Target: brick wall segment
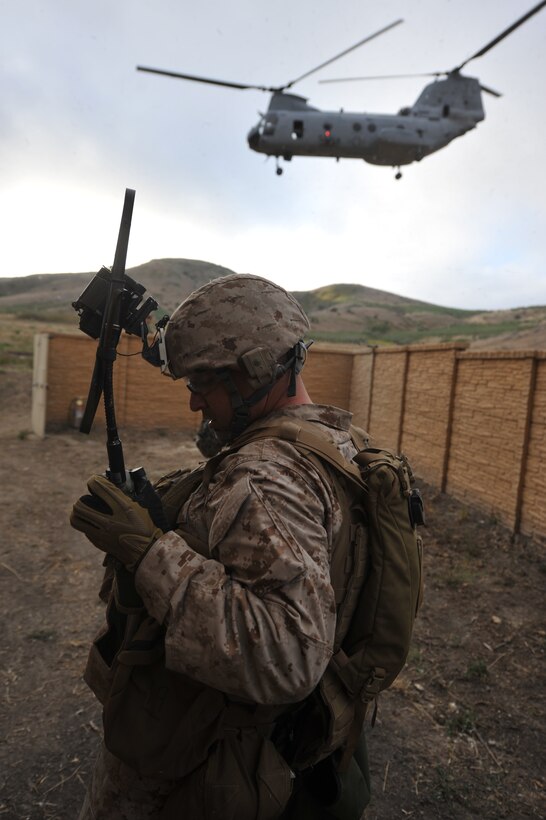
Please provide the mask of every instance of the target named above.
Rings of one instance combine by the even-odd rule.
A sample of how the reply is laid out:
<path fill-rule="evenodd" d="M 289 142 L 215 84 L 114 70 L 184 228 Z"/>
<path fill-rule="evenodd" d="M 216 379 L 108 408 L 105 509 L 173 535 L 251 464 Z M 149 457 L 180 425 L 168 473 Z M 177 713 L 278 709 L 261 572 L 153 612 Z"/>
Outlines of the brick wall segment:
<path fill-rule="evenodd" d="M 447 345 L 442 347 L 424 346 L 420 347 L 414 346 L 409 347 L 409 356 L 403 424 L 401 434 L 400 449 L 408 453 L 415 470 L 432 484 L 441 486 L 446 450 L 448 443 L 451 394 L 456 362 L 456 352 L 461 349 L 461 345 Z"/>
<path fill-rule="evenodd" d="M 406 366 L 406 347 L 395 348 L 377 349 L 375 354 L 373 390 L 368 428 L 373 440 L 385 446 L 396 449 L 399 434 L 402 404 L 404 371 Z"/>
<path fill-rule="evenodd" d="M 361 351 L 356 352 L 353 357 L 352 377 L 349 403 L 348 407 L 353 414 L 353 420 L 354 424 L 368 431 L 371 401 L 370 403 L 375 352 L 370 348 Z"/>
<path fill-rule="evenodd" d="M 465 502 L 491 512 L 511 528 L 519 521 L 522 533 L 546 537 L 546 351 L 463 351 L 458 344 L 426 345 L 374 349 L 360 346 L 317 344 L 312 347 L 304 375 L 311 396 L 316 403 L 335 404 L 353 411 L 355 422 L 369 430 L 376 441 L 395 447 L 398 439 L 420 477 L 440 488 L 445 474 L 445 490 Z M 200 416 L 189 411 L 188 395 L 183 382 L 170 380 L 141 359 L 139 338 L 123 336 L 118 351 L 129 355 L 117 357 L 114 378 L 117 420 L 121 428 L 196 430 Z M 47 334 L 48 354 L 46 417 L 48 428 L 67 424 L 71 400 L 77 397 L 87 398 L 97 344 L 83 335 Z M 407 365 L 403 423 L 401 427 L 403 389 L 406 361 Z M 96 425 L 104 425 L 102 406 L 97 412 Z M 532 369 L 536 371 L 534 390 L 530 393 Z M 519 470 L 523 460 L 526 469 L 520 480 Z"/>
<path fill-rule="evenodd" d="M 171 428 L 177 430 L 196 430 L 200 417 L 188 409 L 188 394 L 182 381 L 173 381 L 145 362 L 140 355 L 141 343 L 137 337 L 122 334 L 118 348 L 118 355 L 114 368 L 114 394 L 118 424 L 142 429 Z M 98 343 L 82 334 L 48 334 L 49 342 L 48 384 L 46 417 L 49 426 L 67 424 L 70 403 L 74 397 L 87 398 Z M 358 346 L 330 345 L 316 343 L 310 351 L 305 370 L 305 381 L 313 400 L 319 403 L 330 403 L 345 408 L 350 407 L 353 359 L 361 350 Z M 102 424 L 102 410 L 98 409 L 96 417 L 97 424 Z"/>
<path fill-rule="evenodd" d="M 446 491 L 459 499 L 492 512 L 509 527 L 513 527 L 516 519 L 519 473 L 523 448 L 527 409 L 528 390 L 532 367 L 532 357 L 519 355 L 479 355 L 466 353 L 458 354 L 458 374 L 453 419 L 453 425 L 447 475 Z"/>
<path fill-rule="evenodd" d="M 354 346 L 347 348 L 330 345 L 320 345 L 316 342 L 310 350 L 303 374 L 306 387 L 311 399 L 318 404 L 330 404 L 344 408 L 349 408 L 350 401 L 354 352 Z"/>
<path fill-rule="evenodd" d="M 74 335 L 48 334 L 48 367 L 46 413 L 46 426 L 68 424 L 70 404 L 72 399 L 80 397 L 86 399 L 88 394 L 90 382 L 95 360 L 96 344 L 82 335 Z"/>

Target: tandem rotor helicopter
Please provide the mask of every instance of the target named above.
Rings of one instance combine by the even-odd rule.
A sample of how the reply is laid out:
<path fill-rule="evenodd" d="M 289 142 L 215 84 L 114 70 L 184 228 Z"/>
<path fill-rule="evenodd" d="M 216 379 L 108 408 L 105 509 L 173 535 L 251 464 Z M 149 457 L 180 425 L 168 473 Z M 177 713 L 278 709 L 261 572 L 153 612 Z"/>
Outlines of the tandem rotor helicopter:
<path fill-rule="evenodd" d="M 425 87 L 412 107 L 404 107 L 396 114 L 374 114 L 339 111 L 323 111 L 308 104 L 307 99 L 287 91 L 297 83 L 403 22 L 399 19 L 282 86 L 266 86 L 231 82 L 137 65 L 137 70 L 197 82 L 242 90 L 253 89 L 272 93 L 267 111 L 247 135 L 248 146 L 253 150 L 276 158 L 276 174 L 284 173 L 279 160 L 290 161 L 295 156 L 343 158 L 358 158 L 372 164 L 397 168 L 396 179 L 401 179 L 400 167 L 422 159 L 446 146 L 452 141 L 476 127 L 485 117 L 481 96 L 482 91 L 500 98 L 500 93 L 484 85 L 476 78 L 462 75 L 461 70 L 471 61 L 485 54 L 546 5 L 543 0 L 474 54 L 450 70 L 419 74 L 348 78 L 318 81 L 323 83 L 375 79 L 394 79 L 400 77 L 432 76 L 437 79 Z"/>

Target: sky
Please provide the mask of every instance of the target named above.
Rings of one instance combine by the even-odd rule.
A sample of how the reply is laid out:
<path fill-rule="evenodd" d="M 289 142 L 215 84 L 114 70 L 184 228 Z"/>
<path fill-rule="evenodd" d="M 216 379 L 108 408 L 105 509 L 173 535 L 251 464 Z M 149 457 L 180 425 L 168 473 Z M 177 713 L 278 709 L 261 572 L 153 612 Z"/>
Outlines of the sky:
<path fill-rule="evenodd" d="M 398 182 L 391 167 L 377 167 L 358 160 L 296 157 L 277 177 L 274 159 L 250 151 L 245 136 L 268 105 L 268 94 L 255 90 L 238 91 L 136 72 L 137 64 L 257 85 L 282 85 L 401 17 L 405 22 L 298 84 L 293 90 L 321 110 L 390 113 L 415 102 L 426 80 L 415 78 L 361 83 L 319 84 L 321 78 L 450 70 L 481 48 L 534 5 L 533 0 L 339 0 L 334 4 L 325 0 L 231 0 L 41 0 L 0 0 L 0 165 L 0 276 L 91 271 L 112 263 L 126 187 L 136 191 L 127 267 L 166 257 L 201 259 L 241 272 L 262 275 L 291 290 L 308 290 L 334 283 L 356 283 L 447 306 L 477 309 L 494 309 L 546 304 L 546 232 L 544 151 L 546 76 L 546 7 L 464 71 L 503 94 L 499 99 L 484 94 L 485 120 L 472 131 L 421 162 L 406 166 Z"/>

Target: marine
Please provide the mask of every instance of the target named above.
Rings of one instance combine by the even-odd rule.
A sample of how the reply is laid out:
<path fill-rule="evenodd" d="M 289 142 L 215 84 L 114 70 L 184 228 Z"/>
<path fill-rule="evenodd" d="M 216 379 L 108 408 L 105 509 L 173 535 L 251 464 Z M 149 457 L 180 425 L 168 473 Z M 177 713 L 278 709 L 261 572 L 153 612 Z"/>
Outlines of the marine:
<path fill-rule="evenodd" d="M 163 372 L 186 383 L 190 406 L 215 434 L 210 459 L 193 472 L 183 468 L 164 477 L 155 485 L 166 523 L 160 528 L 147 510 L 101 475 L 88 480 L 89 494 L 75 501 L 70 523 L 106 555 L 107 569 L 101 595 L 107 601 L 106 620 L 90 651 L 84 678 L 103 705 L 104 738 L 79 820 L 167 820 L 171 818 L 261 820 L 280 818 L 360 818 L 369 799 L 369 778 L 364 738 L 360 736 L 349 764 L 340 775 L 330 766 L 335 788 L 329 792 L 313 770 L 294 767 L 286 737 L 294 732 L 294 719 L 321 681 L 334 651 L 337 605 L 330 569 L 332 551 L 342 529 L 347 505 L 338 481 L 285 438 L 259 433 L 282 423 L 304 424 L 349 462 L 357 452 L 351 433 L 351 414 L 338 408 L 313 404 L 300 374 L 307 358 L 309 322 L 298 302 L 282 288 L 258 276 L 232 275 L 214 280 L 194 292 L 176 309 L 165 330 Z"/>

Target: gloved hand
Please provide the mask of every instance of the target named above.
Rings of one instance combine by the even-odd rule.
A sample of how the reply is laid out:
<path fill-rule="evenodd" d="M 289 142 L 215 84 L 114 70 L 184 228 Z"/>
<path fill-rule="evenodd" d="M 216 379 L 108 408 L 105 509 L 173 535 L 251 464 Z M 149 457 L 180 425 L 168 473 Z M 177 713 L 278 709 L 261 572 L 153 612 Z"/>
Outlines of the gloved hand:
<path fill-rule="evenodd" d="M 91 495 L 81 497 L 74 505 L 70 520 L 72 526 L 85 534 L 90 541 L 99 549 L 116 557 L 131 571 L 135 571 L 147 550 L 164 533 L 153 522 L 147 509 L 141 506 L 103 476 L 95 475 L 90 478 L 87 485 Z"/>

